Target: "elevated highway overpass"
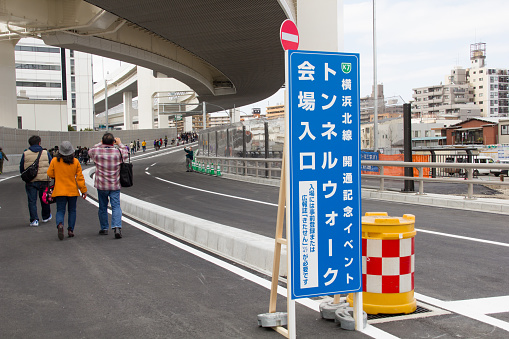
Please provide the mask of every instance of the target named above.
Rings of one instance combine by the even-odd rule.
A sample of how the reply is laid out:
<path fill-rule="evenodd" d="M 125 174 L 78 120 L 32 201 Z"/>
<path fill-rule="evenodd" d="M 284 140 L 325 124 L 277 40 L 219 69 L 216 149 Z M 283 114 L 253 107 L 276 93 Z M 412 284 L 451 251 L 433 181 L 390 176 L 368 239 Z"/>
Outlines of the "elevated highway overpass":
<path fill-rule="evenodd" d="M 328 1 L 310 2 L 302 0 L 244 0 L 240 1 L 224 0 L 217 2 L 192 0 L 178 1 L 150 0 L 146 1 L 134 0 L 5 0 L 0 7 L 0 27 L 1 75 L 5 82 L 1 85 L 0 92 L 7 109 L 0 114 L 6 127 L 16 127 L 16 109 L 14 47 L 19 37 L 36 37 L 44 40 L 46 44 L 104 56 L 138 65 L 182 82 L 194 90 L 200 102 L 208 102 L 227 109 L 252 103 L 264 99 L 277 91 L 284 82 L 284 57 L 279 40 L 279 29 L 282 21 L 288 18 L 298 20 L 300 33 L 301 49 L 308 42 L 307 49 L 338 50 L 342 44 L 341 18 L 342 14 L 342 2 Z M 149 114 L 140 114 L 139 128 L 153 128 L 155 119 Z M 139 103 L 143 107 L 148 107 L 149 98 L 142 96 Z M 216 111 L 215 106 L 209 106 L 208 112 Z"/>

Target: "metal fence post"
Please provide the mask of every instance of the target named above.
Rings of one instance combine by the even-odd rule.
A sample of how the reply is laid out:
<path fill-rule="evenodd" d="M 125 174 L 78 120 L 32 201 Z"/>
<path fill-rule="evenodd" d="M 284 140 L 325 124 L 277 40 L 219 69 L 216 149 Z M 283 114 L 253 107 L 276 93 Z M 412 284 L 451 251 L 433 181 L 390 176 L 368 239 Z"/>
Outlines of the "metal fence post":
<path fill-rule="evenodd" d="M 403 108 L 404 114 L 403 116 L 404 120 L 404 162 L 412 162 L 412 138 L 411 131 L 412 133 L 411 126 L 411 104 L 403 104 Z M 404 180 L 404 187 L 403 192 L 414 192 L 414 180 Z M 406 177 L 413 177 L 413 167 L 404 167 L 404 173 Z"/>
<path fill-rule="evenodd" d="M 227 141 L 226 146 L 227 146 L 226 148 L 227 150 L 225 155 L 226 157 L 230 157 L 231 156 L 230 151 L 230 141 L 229 130 L 227 127 L 226 132 L 226 137 Z"/>
<path fill-rule="evenodd" d="M 269 157 L 269 137 L 268 122 L 264 122 L 264 134 L 265 140 L 264 138 L 265 146 L 265 158 L 268 159 Z M 267 169 L 265 172 L 265 177 L 269 177 L 269 172 Z M 266 160 L 265 164 L 265 168 L 268 169 L 268 163 Z"/>

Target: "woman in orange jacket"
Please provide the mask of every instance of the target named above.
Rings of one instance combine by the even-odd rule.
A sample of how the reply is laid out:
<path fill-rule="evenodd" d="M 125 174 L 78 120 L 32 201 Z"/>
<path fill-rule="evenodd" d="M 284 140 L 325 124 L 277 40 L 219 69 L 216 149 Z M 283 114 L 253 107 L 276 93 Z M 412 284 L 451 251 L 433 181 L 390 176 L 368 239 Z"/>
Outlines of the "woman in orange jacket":
<path fill-rule="evenodd" d="M 81 194 L 84 200 L 87 195 L 87 189 L 81 167 L 80 163 L 74 156 L 74 149 L 72 145 L 69 141 L 63 141 L 59 148 L 59 152 L 55 158 L 53 158 L 47 171 L 48 176 L 55 179 L 55 184 L 52 197 L 54 197 L 57 205 L 56 221 L 59 239 L 63 241 L 64 235 L 63 228 L 66 206 L 68 210 L 68 237 L 74 237 L 74 228 L 76 220 L 76 209 L 77 197 Z"/>

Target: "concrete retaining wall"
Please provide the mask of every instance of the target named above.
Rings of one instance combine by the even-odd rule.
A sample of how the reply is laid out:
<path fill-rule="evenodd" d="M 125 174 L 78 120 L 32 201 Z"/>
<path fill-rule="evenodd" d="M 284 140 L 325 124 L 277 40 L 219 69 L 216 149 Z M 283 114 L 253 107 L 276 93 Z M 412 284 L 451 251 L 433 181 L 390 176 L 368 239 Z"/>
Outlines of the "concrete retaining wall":
<path fill-rule="evenodd" d="M 123 215 L 139 220 L 163 232 L 227 258 L 270 275 L 272 274 L 275 239 L 270 238 L 235 228 L 188 215 L 147 202 L 132 197 L 126 194 L 121 193 L 121 206 Z M 97 198 L 97 191 L 93 186 L 91 175 L 96 169 L 91 168 L 84 171 L 89 196 Z M 280 275 L 287 276 L 286 251 L 283 247 L 281 259 Z"/>

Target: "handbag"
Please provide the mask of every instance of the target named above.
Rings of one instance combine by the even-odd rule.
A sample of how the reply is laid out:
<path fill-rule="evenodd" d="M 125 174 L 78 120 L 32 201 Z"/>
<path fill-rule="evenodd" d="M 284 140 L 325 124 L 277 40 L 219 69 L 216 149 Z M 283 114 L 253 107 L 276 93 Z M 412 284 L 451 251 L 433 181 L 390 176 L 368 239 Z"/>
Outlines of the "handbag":
<path fill-rule="evenodd" d="M 41 150 L 38 155 L 37 159 L 29 166 L 22 172 L 21 176 L 22 180 L 28 183 L 32 181 L 37 176 L 38 172 L 39 164 L 39 160 L 41 156 L 42 152 L 42 150 Z"/>
<path fill-rule="evenodd" d="M 121 187 L 129 187 L 133 186 L 133 165 L 130 161 L 130 154 L 128 153 L 129 158 L 129 162 L 127 163 L 123 162 L 123 157 L 121 152 L 120 149 L 119 150 L 121 157 L 122 162 L 120 165 L 120 181 Z"/>
<path fill-rule="evenodd" d="M 56 202 L 55 198 L 53 197 L 52 196 L 55 184 L 51 185 L 49 185 L 44 189 L 42 197 L 42 201 L 47 204 L 51 204 Z"/>

